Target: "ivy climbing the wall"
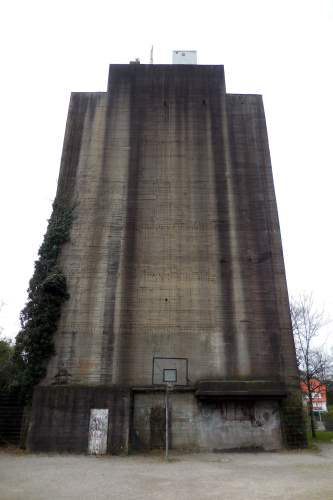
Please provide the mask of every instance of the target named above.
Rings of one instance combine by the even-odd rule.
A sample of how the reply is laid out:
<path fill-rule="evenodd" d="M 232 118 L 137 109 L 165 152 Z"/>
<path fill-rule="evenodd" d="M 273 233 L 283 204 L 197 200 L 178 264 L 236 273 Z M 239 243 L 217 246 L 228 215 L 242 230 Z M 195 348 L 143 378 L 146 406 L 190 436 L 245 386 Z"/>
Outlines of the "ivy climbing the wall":
<path fill-rule="evenodd" d="M 56 330 L 61 311 L 61 306 L 69 297 L 67 290 L 66 278 L 57 263 L 62 245 L 69 240 L 71 226 L 73 218 L 73 210 L 66 207 L 56 199 L 53 205 L 53 210 L 43 242 L 38 253 L 39 258 L 35 263 L 34 273 L 30 281 L 28 291 L 28 300 L 20 316 L 21 330 L 17 336 L 14 354 L 15 374 L 14 384 L 21 387 L 27 401 L 31 399 L 34 386 L 46 375 L 47 362 L 54 353 L 54 347 L 53 336 Z"/>

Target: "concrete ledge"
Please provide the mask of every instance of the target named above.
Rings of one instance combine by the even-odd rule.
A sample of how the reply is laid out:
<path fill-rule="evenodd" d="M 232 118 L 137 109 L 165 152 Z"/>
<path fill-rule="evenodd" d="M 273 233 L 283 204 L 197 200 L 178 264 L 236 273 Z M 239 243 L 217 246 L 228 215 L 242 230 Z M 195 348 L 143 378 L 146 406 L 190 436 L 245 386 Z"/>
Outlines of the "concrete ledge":
<path fill-rule="evenodd" d="M 166 388 L 165 384 L 160 384 L 162 385 L 156 385 L 134 386 L 130 389 L 134 392 L 165 392 Z M 176 385 L 176 384 L 171 387 L 169 387 L 169 390 L 175 392 L 193 392 L 196 390 L 196 386 L 192 385 L 186 385 L 188 386 L 180 385 Z"/>
<path fill-rule="evenodd" d="M 257 398 L 281 399 L 287 396 L 287 391 L 285 385 L 280 382 L 265 380 L 205 380 L 199 382 L 197 388 L 195 395 L 199 398 L 222 398 L 226 399 L 231 398 Z"/>

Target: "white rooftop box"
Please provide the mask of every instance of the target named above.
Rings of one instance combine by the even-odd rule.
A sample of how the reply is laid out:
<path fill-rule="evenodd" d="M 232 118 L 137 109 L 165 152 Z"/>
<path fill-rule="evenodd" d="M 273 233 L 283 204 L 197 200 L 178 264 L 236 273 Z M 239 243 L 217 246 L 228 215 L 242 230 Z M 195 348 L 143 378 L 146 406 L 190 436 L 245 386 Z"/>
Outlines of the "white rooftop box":
<path fill-rule="evenodd" d="M 178 50 L 179 51 L 173 51 L 172 62 L 172 64 L 197 64 L 197 53 L 196 51 L 186 50 L 182 51 Z"/>

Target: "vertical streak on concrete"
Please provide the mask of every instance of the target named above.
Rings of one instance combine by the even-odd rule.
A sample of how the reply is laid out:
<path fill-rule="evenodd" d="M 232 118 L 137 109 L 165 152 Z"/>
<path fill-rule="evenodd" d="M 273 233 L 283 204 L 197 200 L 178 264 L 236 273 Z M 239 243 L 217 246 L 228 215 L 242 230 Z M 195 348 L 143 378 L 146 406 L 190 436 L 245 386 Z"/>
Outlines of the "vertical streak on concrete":
<path fill-rule="evenodd" d="M 266 346 L 267 340 L 263 334 L 265 331 L 264 300 L 260 292 L 264 290 L 264 284 L 258 278 L 260 271 L 256 256 L 262 254 L 261 248 L 267 250 L 266 246 L 267 234 L 262 228 L 262 222 L 265 218 L 265 214 L 257 187 L 260 182 L 260 171 L 263 167 L 261 158 L 252 136 L 252 127 L 249 131 L 249 117 L 254 117 L 251 105 L 253 100 L 252 96 L 236 96 L 226 94 L 227 105 L 230 151 L 234 174 L 234 182 L 237 187 L 238 245 L 242 252 L 240 265 L 243 279 L 245 283 L 244 290 L 244 305 L 246 316 L 243 321 L 247 324 L 247 336 L 251 362 L 251 374 L 256 375 L 259 369 L 262 376 L 262 366 L 267 366 Z M 261 351 L 261 363 L 256 362 Z"/>
<path fill-rule="evenodd" d="M 104 106 L 102 111 L 96 107 L 96 101 L 93 108 L 87 115 L 87 122 L 85 129 L 86 138 L 84 144 L 83 154 L 85 161 L 78 176 L 78 196 L 82 193 L 93 195 L 94 201 L 94 214 L 90 222 L 91 237 L 94 244 L 88 250 L 86 255 L 87 261 L 93 265 L 93 272 L 84 276 L 78 286 L 84 291 L 87 302 L 86 331 L 86 337 L 84 342 L 81 341 L 78 347 L 81 351 L 83 362 L 79 369 L 91 382 L 100 383 L 101 371 L 101 349 L 103 338 L 103 314 L 105 306 L 105 292 L 107 271 L 105 255 L 108 237 L 108 225 L 105 221 L 104 203 L 109 205 L 109 194 L 103 190 L 103 185 L 109 185 L 109 179 L 105 171 L 104 152 L 105 148 L 106 110 Z M 89 156 L 94 158 L 95 167 L 98 173 L 97 182 L 90 184 L 87 175 L 89 168 Z M 83 205 L 88 201 L 83 199 L 83 204 L 81 214 L 82 219 L 88 217 L 88 207 Z M 85 234 L 79 234 L 80 246 L 85 247 Z M 76 314 L 80 313 L 77 307 Z"/>
<path fill-rule="evenodd" d="M 81 149 L 82 135 L 88 102 L 87 98 L 83 100 L 81 95 L 77 93 L 72 93 L 71 95 L 65 133 L 57 191 L 57 196 L 69 204 L 73 204 L 77 170 L 79 159 Z"/>
<path fill-rule="evenodd" d="M 127 225 L 126 210 L 129 200 L 129 180 L 130 144 L 129 130 L 130 126 L 130 87 L 127 81 L 120 76 L 109 89 L 112 93 L 109 97 L 110 135 L 109 139 L 111 146 L 109 161 L 109 168 L 112 172 L 116 161 L 118 178 L 123 186 L 116 217 L 112 213 L 112 224 L 117 220 L 117 226 L 113 225 L 111 229 L 111 236 L 109 248 L 109 278 L 108 307 L 105 311 L 105 322 L 104 327 L 106 343 L 104 349 L 105 383 L 114 383 L 121 382 L 119 373 L 121 360 L 121 354 L 122 336 L 126 333 L 122 330 L 121 317 L 123 309 L 126 308 L 127 292 L 124 282 L 124 277 L 127 263 L 125 249 Z"/>
<path fill-rule="evenodd" d="M 133 339 L 135 328 L 135 317 L 136 269 L 137 226 L 138 210 L 138 192 L 139 178 L 141 170 L 141 159 L 143 144 L 141 122 L 144 123 L 144 110 L 137 106 L 136 94 L 139 90 L 137 84 L 137 75 L 133 67 L 128 90 L 126 93 L 128 97 L 127 109 L 129 113 L 129 125 L 128 129 L 130 150 L 128 162 L 127 185 L 127 195 L 125 213 L 125 229 L 122 253 L 121 271 L 122 279 L 118 289 L 120 294 L 120 298 L 119 317 L 118 322 L 119 328 L 114 358 L 115 362 L 114 377 L 114 383 L 122 383 L 128 379 L 128 372 L 131 370 L 128 362 L 132 351 Z"/>
<path fill-rule="evenodd" d="M 261 96 L 247 96 L 244 101 L 248 105 L 241 107 L 247 109 L 246 121 L 243 117 L 243 120 L 247 126 L 250 143 L 255 153 L 254 169 L 256 181 L 256 189 L 263 197 L 260 206 L 257 202 L 257 210 L 261 212 L 263 222 L 262 229 L 257 222 L 254 230 L 257 247 L 258 262 L 256 275 L 257 287 L 263 291 L 262 309 L 258 303 L 257 311 L 264 328 L 264 338 L 259 339 L 253 348 L 254 352 L 260 352 L 260 346 L 264 347 L 262 351 L 262 371 L 265 366 L 268 377 L 272 372 L 283 375 L 281 352 L 281 339 L 279 330 L 280 324 L 280 315 L 278 311 L 278 299 L 275 288 L 276 276 L 274 269 L 274 261 L 278 260 L 282 252 L 272 243 L 272 237 L 277 227 L 270 210 L 272 199 L 275 199 L 274 186 L 267 183 L 267 175 L 271 170 L 270 159 L 265 154 L 267 139 L 262 134 L 265 124 L 263 105 Z M 268 255 L 267 261 L 263 261 L 263 255 Z M 270 280 L 266 280 L 268 275 L 272 276 Z M 246 198 L 250 200 L 250 192 Z"/>
<path fill-rule="evenodd" d="M 165 119 L 167 123 L 167 128 L 166 143 L 172 144 L 175 138 L 176 123 L 175 108 L 174 103 L 172 103 L 172 90 L 173 84 L 165 74 L 163 77 L 163 94 L 166 99 L 167 106 L 162 105 L 166 108 Z M 166 160 L 165 167 L 161 173 L 161 181 L 166 182 L 166 186 L 170 186 L 166 202 L 168 208 L 167 208 L 170 220 L 174 219 L 172 212 L 173 205 L 172 200 L 173 196 L 172 187 L 173 183 L 171 178 L 170 180 L 170 172 L 172 165 L 171 155 L 173 151 L 172 147 L 166 149 Z M 165 259 L 165 269 L 171 269 L 175 264 L 172 258 L 172 244 L 170 236 L 166 244 Z M 167 314 L 168 325 L 177 324 L 177 309 L 176 311 L 168 307 Z M 179 293 L 176 286 L 172 292 L 169 288 L 170 295 Z M 170 345 L 171 352 L 167 353 L 172 355 L 172 347 Z"/>
<path fill-rule="evenodd" d="M 245 376 L 250 374 L 250 361 L 246 327 L 247 323 L 243 322 L 246 318 L 243 283 L 241 268 L 240 264 L 241 258 L 237 232 L 237 213 L 236 202 L 234 194 L 236 189 L 232 162 L 230 152 L 230 142 L 228 124 L 228 117 L 225 104 L 221 108 L 225 155 L 226 178 L 229 221 L 230 230 L 229 238 L 232 272 L 232 295 L 236 321 L 235 330 L 237 350 L 237 369 L 239 375 Z"/>
<path fill-rule="evenodd" d="M 221 287 L 221 280 L 217 279 L 215 285 L 212 283 L 208 290 L 210 301 L 210 312 L 215 329 L 212 333 L 212 342 L 214 342 L 214 347 L 212 350 L 214 354 L 214 364 L 220 377 L 224 377 L 228 375 L 227 370 L 227 355 L 225 341 L 220 329 L 223 323 L 220 319 L 222 315 L 220 311 L 223 295 Z M 205 128 L 206 132 L 207 161 L 208 175 L 208 192 L 215 196 L 208 197 L 207 202 L 213 201 L 209 208 L 209 217 L 208 221 L 209 227 L 213 222 L 217 223 L 218 219 L 218 207 L 217 194 L 215 188 L 214 163 L 214 156 L 212 144 L 213 138 L 211 122 L 209 118 L 209 114 L 206 110 L 205 116 L 206 122 Z M 217 254 L 211 264 L 218 277 L 221 272 L 221 264 L 219 261 L 220 255 Z M 212 246 L 215 250 L 219 248 L 218 233 L 215 229 L 212 231 L 211 242 Z M 215 303 L 214 310 L 212 308 Z"/>
<path fill-rule="evenodd" d="M 123 81 L 121 86 L 116 85 L 108 95 L 107 116 L 107 123 L 105 135 L 105 156 L 104 161 L 108 172 L 113 173 L 112 179 L 114 183 L 120 187 L 120 192 L 112 200 L 112 194 L 107 206 L 110 206 L 107 263 L 107 281 L 105 289 L 105 302 L 103 328 L 102 361 L 102 372 L 101 379 L 102 383 L 110 383 L 114 381 L 114 374 L 117 370 L 116 363 L 119 354 L 118 350 L 119 342 L 119 323 L 117 319 L 118 310 L 121 306 L 122 300 L 120 296 L 119 283 L 122 275 L 120 271 L 122 267 L 125 224 L 124 216 L 128 193 L 127 188 L 129 153 L 129 138 L 128 134 L 129 122 L 129 93 L 127 84 Z"/>
<path fill-rule="evenodd" d="M 237 222 L 235 201 L 233 192 L 234 184 L 231 158 L 229 148 L 229 140 L 228 119 L 226 109 L 225 95 L 220 91 L 220 95 L 215 95 L 215 101 L 211 105 L 210 110 L 213 134 L 212 140 L 215 168 L 215 186 L 218 221 L 222 298 L 221 306 L 222 312 L 222 335 L 226 353 L 226 373 L 228 377 L 243 375 L 248 375 L 250 367 L 248 347 L 243 324 L 240 320 L 245 319 L 243 285 L 241 281 L 238 244 L 237 237 Z"/>

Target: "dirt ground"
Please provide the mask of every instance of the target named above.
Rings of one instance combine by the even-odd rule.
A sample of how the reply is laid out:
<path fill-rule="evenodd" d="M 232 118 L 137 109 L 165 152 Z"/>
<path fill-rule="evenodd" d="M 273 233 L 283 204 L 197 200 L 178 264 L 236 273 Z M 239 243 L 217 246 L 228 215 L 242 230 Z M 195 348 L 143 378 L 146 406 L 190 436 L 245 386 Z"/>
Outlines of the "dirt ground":
<path fill-rule="evenodd" d="M 170 462 L 165 462 L 161 455 L 118 457 L 113 456 L 101 457 L 64 455 L 26 454 L 20 452 L 8 451 L 0 453 L 0 500 L 115 500 L 122 499 L 201 500 L 210 499 L 251 500 L 272 499 L 333 500 L 333 444 L 325 444 L 318 452 L 304 451 L 269 453 L 177 454 L 171 454 Z"/>

